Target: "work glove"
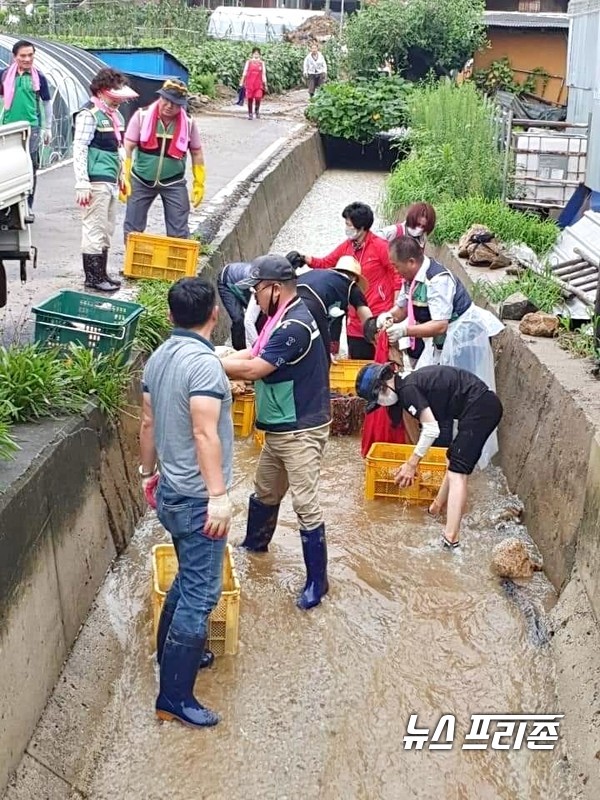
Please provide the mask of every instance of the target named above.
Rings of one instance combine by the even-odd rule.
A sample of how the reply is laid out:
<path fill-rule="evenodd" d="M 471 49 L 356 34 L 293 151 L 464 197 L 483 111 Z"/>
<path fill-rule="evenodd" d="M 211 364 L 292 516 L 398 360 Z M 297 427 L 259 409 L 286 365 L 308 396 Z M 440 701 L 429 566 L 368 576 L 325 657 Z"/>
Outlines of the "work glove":
<path fill-rule="evenodd" d="M 363 327 L 363 334 L 366 341 L 373 344 L 378 333 L 377 320 L 372 316 L 364 322 Z"/>
<path fill-rule="evenodd" d="M 340 349 L 340 342 L 338 341 L 331 341 L 330 344 L 330 355 L 335 356 L 339 355 Z"/>
<path fill-rule="evenodd" d="M 205 534 L 211 538 L 222 538 L 227 535 L 229 530 L 233 511 L 231 502 L 227 493 L 217 496 L 209 497 L 207 513 L 207 519 L 204 530 Z"/>
<path fill-rule="evenodd" d="M 306 265 L 305 257 L 296 251 L 291 251 L 286 255 L 286 259 L 292 264 L 292 266 L 295 270 L 300 268 Z"/>
<path fill-rule="evenodd" d="M 386 331 L 389 342 L 393 344 L 398 343 L 400 339 L 405 338 L 407 334 L 408 324 L 408 320 L 401 321 L 403 322 L 392 324 Z"/>
<path fill-rule="evenodd" d="M 156 496 L 156 492 L 158 483 L 160 476 L 160 472 L 154 472 L 156 473 L 148 478 L 142 479 L 142 487 L 146 500 L 152 509 L 157 509 Z"/>
<path fill-rule="evenodd" d="M 123 162 L 123 167 L 121 175 L 119 190 L 119 198 L 120 202 L 126 203 L 132 192 L 131 178 L 132 164 L 132 160 L 130 157 L 126 157 Z"/>
<path fill-rule="evenodd" d="M 204 164 L 192 165 L 193 181 L 191 200 L 192 206 L 195 208 L 201 203 L 205 193 L 205 185 L 206 173 Z"/>
<path fill-rule="evenodd" d="M 52 133 L 51 129 L 48 128 L 43 130 L 42 139 L 43 145 L 47 146 L 51 143 L 52 137 Z"/>
<path fill-rule="evenodd" d="M 390 311 L 379 314 L 376 321 L 376 326 L 378 330 L 387 329 L 393 322 L 393 317 Z"/>
<path fill-rule="evenodd" d="M 85 182 L 87 183 L 76 184 L 75 189 L 75 197 L 77 205 L 83 208 L 87 207 L 90 205 L 92 197 L 92 188 L 90 182 Z"/>

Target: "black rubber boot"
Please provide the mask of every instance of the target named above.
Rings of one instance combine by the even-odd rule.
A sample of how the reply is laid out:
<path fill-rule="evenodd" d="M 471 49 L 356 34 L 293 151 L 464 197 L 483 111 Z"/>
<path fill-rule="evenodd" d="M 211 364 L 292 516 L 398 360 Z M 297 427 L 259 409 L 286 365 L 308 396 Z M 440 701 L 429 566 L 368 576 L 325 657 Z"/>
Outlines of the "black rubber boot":
<path fill-rule="evenodd" d="M 304 559 L 306 567 L 307 578 L 305 586 L 297 602 L 299 608 L 307 610 L 319 604 L 323 596 L 328 592 L 327 565 L 327 548 L 324 523 L 312 531 L 300 531 Z"/>
<path fill-rule="evenodd" d="M 116 278 L 111 277 L 107 272 L 108 258 L 108 248 L 103 248 L 102 252 L 103 260 L 103 276 L 106 281 L 114 286 L 118 288 L 122 285 L 122 281 Z"/>
<path fill-rule="evenodd" d="M 253 493 L 249 498 L 249 506 L 247 524 L 246 537 L 240 546 L 254 552 L 267 552 L 276 528 L 280 505 L 267 505 L 258 500 Z"/>
<path fill-rule="evenodd" d="M 201 705 L 196 699 L 193 692 L 196 676 L 205 646 L 205 638 L 189 636 L 175 631 L 171 628 L 166 638 L 160 666 L 160 692 L 156 702 L 156 714 L 159 719 L 169 721 L 176 719 L 184 724 L 194 727 L 208 727 L 216 725 L 219 721 L 218 715 Z"/>
<path fill-rule="evenodd" d="M 118 287 L 111 284 L 105 279 L 104 254 L 88 254 L 84 253 L 82 256 L 85 276 L 85 286 L 96 291 L 107 292 L 112 292 L 116 291 Z"/>
<path fill-rule="evenodd" d="M 157 662 L 160 665 L 168 632 L 173 618 L 174 611 L 164 604 L 162 608 L 157 631 Z M 199 669 L 210 667 L 214 661 L 214 654 L 209 650 L 205 649 L 199 665 Z"/>

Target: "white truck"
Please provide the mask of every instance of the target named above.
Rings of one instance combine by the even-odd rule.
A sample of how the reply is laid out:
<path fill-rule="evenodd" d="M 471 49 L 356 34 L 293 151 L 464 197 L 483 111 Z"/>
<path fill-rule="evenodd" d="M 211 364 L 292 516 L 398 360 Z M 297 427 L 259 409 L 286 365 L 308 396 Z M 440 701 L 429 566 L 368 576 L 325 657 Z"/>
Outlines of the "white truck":
<path fill-rule="evenodd" d="M 33 172 L 28 150 L 29 128 L 28 123 L 16 122 L 0 126 L 0 308 L 5 307 L 7 300 L 7 277 L 4 261 L 18 261 L 20 269 L 20 280 L 25 283 L 27 277 L 26 266 L 30 259 L 34 268 L 37 263 L 37 249 L 32 246 L 30 229 L 28 221 L 28 197 L 33 185 Z"/>

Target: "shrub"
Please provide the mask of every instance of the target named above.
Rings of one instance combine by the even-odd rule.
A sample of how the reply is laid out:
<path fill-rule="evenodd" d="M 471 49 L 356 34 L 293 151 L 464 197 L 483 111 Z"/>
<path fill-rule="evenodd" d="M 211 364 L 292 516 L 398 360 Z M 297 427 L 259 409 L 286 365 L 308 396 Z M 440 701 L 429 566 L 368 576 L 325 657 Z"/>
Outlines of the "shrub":
<path fill-rule="evenodd" d="M 472 84 L 457 86 L 445 80 L 433 85 L 418 89 L 410 95 L 408 102 L 412 144 L 414 148 L 410 158 L 398 164 L 388 179 L 383 206 L 387 219 L 394 219 L 404 206 L 417 201 L 425 201 L 437 204 L 458 198 L 476 196 L 492 199 L 501 196 L 503 179 L 503 158 L 500 151 L 495 106 L 480 95 Z"/>
<path fill-rule="evenodd" d="M 404 125 L 407 118 L 407 108 L 408 84 L 400 79 L 381 78 L 373 81 L 359 80 L 352 82 L 332 82 L 324 85 L 311 100 L 306 111 L 307 118 L 315 122 L 321 133 L 365 143 L 371 142 L 377 133 Z"/>
<path fill-rule="evenodd" d="M 167 281 L 141 280 L 138 285 L 137 302 L 145 307 L 145 311 L 140 317 L 137 328 L 135 344 L 138 349 L 148 354 L 154 351 L 167 337 L 171 329 L 167 296 L 171 283 Z"/>
<path fill-rule="evenodd" d="M 475 292 L 481 294 L 495 303 L 501 303 L 512 294 L 519 292 L 523 294 L 541 311 L 548 313 L 553 313 L 554 309 L 564 304 L 561 290 L 557 283 L 553 280 L 550 274 L 539 273 L 529 269 L 524 271 L 522 275 L 514 279 L 493 282 L 481 278 L 475 285 Z"/>
<path fill-rule="evenodd" d="M 399 73 L 414 79 L 423 78 L 431 69 L 438 75 L 446 74 L 449 70 L 462 67 L 475 51 L 481 48 L 486 40 L 483 20 L 484 0 L 378 0 L 378 2 L 367 5 L 349 19 L 346 30 L 349 68 L 356 75 L 372 75 L 383 63 L 386 58 L 392 57 Z"/>
<path fill-rule="evenodd" d="M 508 244 L 523 243 L 529 246 L 540 256 L 545 255 L 555 243 L 559 233 L 559 227 L 551 220 L 542 221 L 533 214 L 512 210 L 500 200 L 489 200 L 479 197 L 471 197 L 452 201 L 437 206 L 437 223 L 431 238 L 435 243 L 456 242 L 473 224 L 482 224 L 489 228 L 499 240 Z"/>

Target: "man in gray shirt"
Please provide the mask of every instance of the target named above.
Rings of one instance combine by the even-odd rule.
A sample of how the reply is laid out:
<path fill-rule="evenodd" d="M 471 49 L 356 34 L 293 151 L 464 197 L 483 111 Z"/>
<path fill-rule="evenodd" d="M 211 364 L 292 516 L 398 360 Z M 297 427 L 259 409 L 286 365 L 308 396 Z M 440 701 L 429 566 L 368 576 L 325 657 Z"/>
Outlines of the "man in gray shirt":
<path fill-rule="evenodd" d="M 209 338 L 217 322 L 218 309 L 214 287 L 202 278 L 184 278 L 172 285 L 168 297 L 171 318 L 175 326 L 169 339 L 156 350 L 147 362 L 143 376 L 143 404 L 140 437 L 141 459 L 140 474 L 144 483 L 156 475 L 158 458 L 160 474 L 156 496 L 158 518 L 172 537 L 180 568 L 163 606 L 157 636 L 157 656 L 160 666 L 160 692 L 156 704 L 156 715 L 163 720 L 177 719 L 196 728 L 218 724 L 218 716 L 201 705 L 192 694 L 198 668 L 212 663 L 212 654 L 205 654 L 208 617 L 220 598 L 223 560 L 232 511 L 228 493 L 232 481 L 233 431 L 230 385 Z"/>

